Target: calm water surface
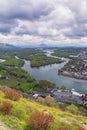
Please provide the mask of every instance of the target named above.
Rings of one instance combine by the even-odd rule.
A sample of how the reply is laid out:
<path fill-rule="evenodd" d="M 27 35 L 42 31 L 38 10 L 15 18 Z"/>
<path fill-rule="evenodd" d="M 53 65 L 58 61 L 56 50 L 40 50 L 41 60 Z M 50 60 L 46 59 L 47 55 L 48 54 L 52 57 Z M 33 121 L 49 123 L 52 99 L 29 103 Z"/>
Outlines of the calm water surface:
<path fill-rule="evenodd" d="M 43 80 L 48 80 L 55 83 L 57 86 L 58 87 L 62 86 L 63 85 L 67 86 L 67 88 L 72 89 L 76 89 L 74 90 L 80 93 L 86 93 L 87 91 L 87 81 L 83 81 L 72 78 L 62 76 L 58 75 L 58 70 L 64 66 L 68 61 L 70 59 L 65 59 L 65 62 L 58 64 L 47 65 L 42 67 L 36 68 L 37 67 L 32 68 L 30 65 L 30 61 L 24 60 L 25 62 L 24 66 L 22 68 L 31 74 L 36 80 L 36 81 Z M 51 56 L 51 53 L 49 52 L 45 53 L 48 55 L 46 56 Z"/>

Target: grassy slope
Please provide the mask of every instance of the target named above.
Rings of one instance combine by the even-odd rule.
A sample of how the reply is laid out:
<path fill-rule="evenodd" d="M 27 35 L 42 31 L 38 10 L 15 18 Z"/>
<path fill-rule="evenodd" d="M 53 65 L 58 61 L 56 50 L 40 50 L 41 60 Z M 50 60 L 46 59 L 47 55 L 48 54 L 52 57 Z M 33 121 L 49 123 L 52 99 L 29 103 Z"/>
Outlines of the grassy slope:
<path fill-rule="evenodd" d="M 13 130 L 10 128 L 6 126 L 8 125 L 5 125 L 1 120 L 0 122 L 0 130 Z"/>
<path fill-rule="evenodd" d="M 26 119 L 30 116 L 31 112 L 35 111 L 36 109 L 38 110 L 42 110 L 46 111 L 51 112 L 54 117 L 55 120 L 54 125 L 48 130 L 56 130 L 54 129 L 61 125 L 66 125 L 67 127 L 67 125 L 71 127 L 73 129 L 71 130 L 75 130 L 76 128 L 76 126 L 81 125 L 87 122 L 87 118 L 80 115 L 76 116 L 78 115 L 73 115 L 70 113 L 66 111 L 65 112 L 60 110 L 59 108 L 55 108 L 41 105 L 39 103 L 32 101 L 26 99 L 21 97 L 22 98 L 18 101 L 17 102 L 15 101 L 10 100 L 10 101 L 13 105 L 14 106 L 13 109 L 12 114 L 8 116 L 7 116 L 0 114 L 0 118 L 3 122 L 14 130 L 25 130 L 26 126 Z M 10 99 L 6 99 L 4 96 L 4 93 L 0 91 L 0 101 L 6 101 Z"/>

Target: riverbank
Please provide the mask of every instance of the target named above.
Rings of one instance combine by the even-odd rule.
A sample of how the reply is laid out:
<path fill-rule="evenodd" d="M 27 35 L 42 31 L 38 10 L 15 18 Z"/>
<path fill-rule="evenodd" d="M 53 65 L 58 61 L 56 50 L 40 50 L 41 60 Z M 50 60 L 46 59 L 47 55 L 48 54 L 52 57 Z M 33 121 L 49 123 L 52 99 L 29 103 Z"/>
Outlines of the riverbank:
<path fill-rule="evenodd" d="M 75 57 L 77 58 L 73 58 L 70 60 L 69 61 L 65 66 L 64 64 L 64 67 L 59 70 L 58 73 L 60 75 L 66 76 L 80 80 L 87 80 L 87 61 L 85 60 L 83 60 L 79 57 Z"/>
<path fill-rule="evenodd" d="M 5 85 L 16 89 L 20 89 L 24 84 L 24 87 L 27 82 L 30 86 L 31 84 L 31 83 L 34 84 L 34 78 L 27 72 L 20 68 L 24 65 L 24 61 L 20 59 L 17 57 L 13 58 L 15 57 L 11 58 L 7 58 L 6 60 L 1 59 L 0 62 L 0 83 L 1 85 Z M 35 85 L 32 85 L 33 86 Z"/>
<path fill-rule="evenodd" d="M 87 84 L 83 81 L 82 82 L 78 82 L 78 80 L 74 79 L 72 81 L 72 78 L 66 77 L 58 75 L 57 71 L 58 73 L 58 69 L 59 70 L 70 60 L 66 58 L 63 58 L 64 60 L 65 61 L 59 64 L 54 64 L 38 67 L 39 68 L 35 67 L 33 68 L 32 66 L 31 68 L 30 61 L 26 60 L 24 60 L 25 62 L 24 66 L 21 68 L 23 69 L 32 75 L 37 82 L 40 80 L 43 80 L 41 79 L 45 80 L 45 79 L 50 81 L 56 84 L 56 86 L 63 86 L 63 85 L 67 87 L 68 89 L 72 89 L 74 88 L 77 92 L 81 93 L 85 93 L 87 90 L 87 86 L 86 88 Z"/>
<path fill-rule="evenodd" d="M 86 85 L 87 81 L 87 80 L 83 80 L 77 79 L 73 77 L 71 77 L 64 75 L 60 75 L 60 77 L 64 80 L 69 80 L 74 81 L 80 83 L 85 83 Z"/>
<path fill-rule="evenodd" d="M 64 65 L 70 60 L 66 58 L 61 57 L 63 58 L 61 59 L 65 61 L 61 63 L 59 63 L 48 65 L 43 66 L 39 67 L 31 67 L 30 62 L 29 60 L 22 60 L 24 61 L 24 65 L 23 65 L 22 69 L 26 71 L 33 77 L 34 77 L 35 81 L 35 83 L 38 83 L 38 81 L 43 79 L 44 80 L 48 80 L 55 83 L 57 87 L 65 85 L 63 86 L 65 86 L 69 89 L 73 89 L 74 88 L 77 92 L 82 93 L 83 93 L 87 92 L 87 83 L 84 81 L 81 82 L 80 80 L 80 82 L 76 79 L 68 78 L 70 77 L 62 76 L 58 75 L 58 70 L 59 70 L 64 67 Z M 47 56 L 51 56 L 51 53 L 53 53 L 53 51 L 50 52 L 50 50 L 47 51 L 47 50 L 44 52 Z M 16 83 L 16 84 L 16 86 L 18 82 L 15 82 L 15 81 L 14 79 L 14 84 Z M 52 57 L 57 58 L 59 57 L 52 56 Z M 7 85 L 9 82 L 7 78 L 7 80 Z M 23 49 L 21 53 L 23 54 Z M 14 56 L 18 56 L 19 55 L 14 55 Z M 26 54 L 26 58 L 27 56 L 28 54 Z M 5 83 L 4 81 L 1 83 Z M 17 58 L 19 57 L 14 57 Z M 28 51 L 26 52 L 28 53 Z M 19 52 L 17 53 L 19 54 Z M 12 79 L 11 81 L 13 81 Z M 13 86 L 12 84 L 11 86 Z"/>

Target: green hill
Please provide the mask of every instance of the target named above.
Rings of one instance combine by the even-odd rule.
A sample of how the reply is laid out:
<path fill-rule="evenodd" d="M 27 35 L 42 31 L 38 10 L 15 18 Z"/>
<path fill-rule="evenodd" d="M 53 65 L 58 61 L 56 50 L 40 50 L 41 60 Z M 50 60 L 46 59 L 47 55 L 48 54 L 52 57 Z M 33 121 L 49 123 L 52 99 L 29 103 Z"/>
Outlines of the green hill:
<path fill-rule="evenodd" d="M 0 48 L 1 52 L 3 50 L 11 50 L 16 49 L 18 48 L 14 46 L 6 43 L 0 43 Z"/>
<path fill-rule="evenodd" d="M 57 130 L 55 129 L 61 126 L 66 126 L 70 128 L 70 130 L 78 130 L 77 128 L 80 126 L 85 128 L 85 130 L 87 130 L 87 119 L 86 115 L 83 115 L 82 111 L 81 111 L 74 105 L 68 105 L 65 110 L 61 109 L 59 105 L 55 106 L 57 107 L 49 106 L 45 105 L 47 104 L 43 104 L 43 105 L 35 101 L 28 99 L 24 98 L 21 96 L 20 100 L 16 101 L 10 99 L 5 96 L 5 92 L 3 90 L 2 86 L 0 86 L 1 90 L 0 88 L 0 107 L 2 106 L 3 102 L 7 102 L 7 101 L 11 103 L 13 107 L 12 106 L 12 110 L 10 114 L 7 114 L 0 112 L 0 120 L 6 124 L 7 126 L 13 130 L 35 130 L 28 127 L 27 129 L 27 124 L 26 120 L 29 118 L 32 113 L 33 112 L 37 110 L 42 111 L 48 112 L 52 114 L 54 119 L 54 122 L 50 128 L 46 130 Z M 38 121 L 38 116 L 37 119 Z"/>

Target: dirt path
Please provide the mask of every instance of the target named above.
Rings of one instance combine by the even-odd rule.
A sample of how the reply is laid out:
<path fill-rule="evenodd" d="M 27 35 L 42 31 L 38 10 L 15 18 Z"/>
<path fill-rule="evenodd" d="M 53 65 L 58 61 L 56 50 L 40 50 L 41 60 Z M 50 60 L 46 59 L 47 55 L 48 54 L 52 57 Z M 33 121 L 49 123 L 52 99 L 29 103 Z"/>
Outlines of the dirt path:
<path fill-rule="evenodd" d="M 13 130 L 11 129 L 7 126 L 1 121 L 0 122 L 0 130 Z"/>
<path fill-rule="evenodd" d="M 87 130 L 87 125 L 83 125 L 83 128 L 85 128 L 85 130 Z"/>
<path fill-rule="evenodd" d="M 87 130 L 87 124 L 81 123 L 81 124 L 72 119 L 63 118 L 62 117 L 60 121 L 65 123 L 68 124 L 79 125 L 83 127 L 84 128 L 86 129 L 84 130 Z"/>

